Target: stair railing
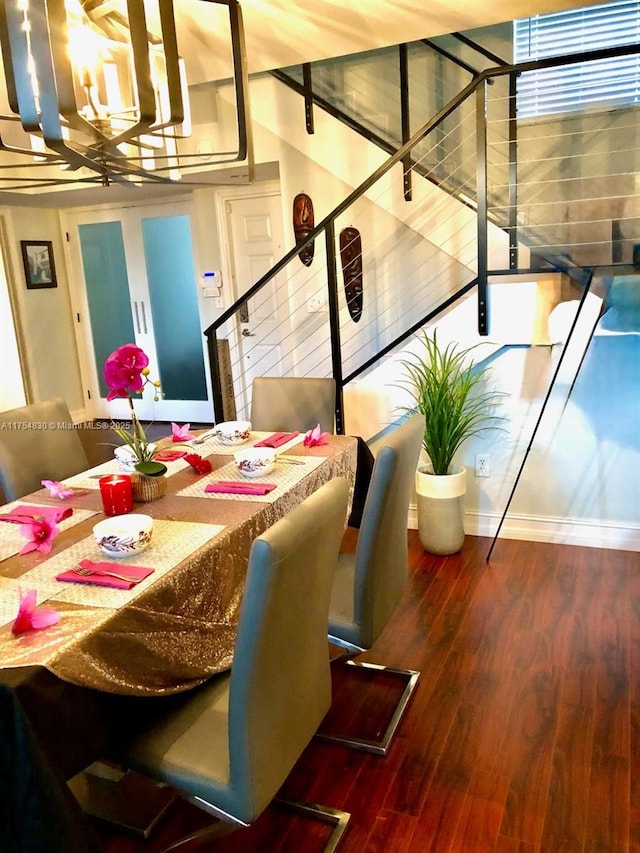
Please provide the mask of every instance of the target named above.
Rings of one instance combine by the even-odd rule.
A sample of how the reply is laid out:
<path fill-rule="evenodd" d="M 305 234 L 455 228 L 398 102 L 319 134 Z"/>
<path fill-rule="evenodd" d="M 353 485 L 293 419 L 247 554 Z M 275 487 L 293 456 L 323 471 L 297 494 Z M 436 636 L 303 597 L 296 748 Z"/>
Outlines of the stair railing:
<path fill-rule="evenodd" d="M 447 304 L 475 285 L 478 297 L 478 329 L 481 334 L 487 334 L 489 314 L 489 306 L 487 301 L 488 251 L 487 144 L 486 140 L 487 114 L 487 86 L 490 81 L 508 75 L 512 81 L 521 72 L 631 54 L 640 53 L 640 44 L 624 48 L 613 48 L 524 63 L 514 66 L 503 66 L 487 69 L 481 72 L 427 122 L 383 164 L 355 189 L 300 242 L 287 253 L 205 331 L 208 343 L 215 417 L 219 420 L 223 415 L 222 378 L 218 360 L 218 332 L 225 323 L 233 318 L 240 307 L 255 295 L 317 238 L 324 238 L 327 267 L 327 295 L 329 311 L 331 370 L 337 384 L 336 403 L 336 429 L 339 434 L 344 430 L 344 412 L 343 389 L 345 384 L 357 377 L 372 364 L 374 360 L 411 334 L 444 306 L 436 307 L 416 319 L 414 323 L 390 344 L 382 347 L 376 356 L 367 358 L 361 365 L 344 376 L 338 291 L 338 279 L 336 255 L 336 220 L 360 199 L 397 164 L 402 163 L 421 142 L 471 97 L 475 97 L 476 130 L 477 258 L 477 279 L 444 300 Z M 517 222 L 509 231 L 517 234 Z M 509 162 L 510 175 L 514 165 Z"/>
<path fill-rule="evenodd" d="M 344 428 L 344 414 L 342 364 L 338 297 L 335 223 L 337 218 L 348 209 L 396 165 L 422 140 L 475 91 L 475 83 L 471 82 L 459 95 L 436 114 L 404 145 L 354 190 L 300 242 L 285 254 L 282 258 L 204 331 L 207 341 L 215 419 L 223 419 L 224 401 L 222 386 L 222 375 L 218 357 L 218 332 L 223 325 L 232 318 L 247 301 L 251 299 L 307 247 L 320 237 L 325 240 L 327 263 L 327 285 L 329 312 L 332 373 L 336 383 L 336 433 L 341 434 Z"/>

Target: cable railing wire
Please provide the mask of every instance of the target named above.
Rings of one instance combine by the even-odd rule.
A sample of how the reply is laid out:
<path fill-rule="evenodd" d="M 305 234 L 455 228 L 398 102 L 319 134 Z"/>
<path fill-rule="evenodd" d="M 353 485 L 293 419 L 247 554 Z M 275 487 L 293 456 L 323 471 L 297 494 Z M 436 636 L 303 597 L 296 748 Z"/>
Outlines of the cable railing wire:
<path fill-rule="evenodd" d="M 394 217 L 390 190 L 385 186 L 376 194 L 374 190 L 376 181 L 403 159 L 404 152 L 415 154 L 418 146 L 423 146 L 412 167 L 404 172 L 419 175 L 421 167 L 433 172 L 438 168 L 443 176 L 442 184 L 459 182 L 462 193 L 472 198 L 477 194 L 474 170 L 467 167 L 464 155 L 471 142 L 470 134 L 464 134 L 471 116 L 465 114 L 464 121 L 456 121 L 454 111 L 459 110 L 462 114 L 466 109 L 465 100 L 479 81 L 472 86 L 468 86 L 459 93 L 455 106 L 449 104 L 422 128 L 423 134 L 414 134 L 414 145 L 404 146 L 394 156 L 394 163 L 387 162 L 384 169 L 377 169 L 368 186 L 355 191 L 317 228 L 314 237 L 321 240 L 325 229 L 333 222 L 337 234 L 339 218 L 343 216 L 352 223 L 364 225 L 371 205 L 384 207 L 387 216 Z M 568 225 L 557 217 L 548 222 L 533 222 L 525 227 L 516 221 L 516 214 L 525 209 L 533 219 L 534 210 L 551 210 L 561 199 L 545 199 L 544 194 L 547 187 L 558 187 L 557 179 L 538 179 L 529 186 L 523 181 L 520 196 L 517 203 L 510 204 L 510 184 L 505 175 L 511 167 L 509 154 L 511 150 L 510 125 L 504 118 L 491 124 L 491 117 L 500 106 L 491 98 L 488 107 L 489 118 L 488 171 L 494 177 L 489 187 L 491 198 L 487 206 L 490 215 L 503 217 L 507 230 L 517 231 L 519 237 L 537 232 L 550 235 L 557 229 L 564 229 Z M 349 377 L 367 368 L 373 343 L 383 342 L 383 349 L 390 344 L 389 338 L 404 325 L 411 325 L 411 310 L 405 306 L 393 306 L 393 281 L 381 286 L 381 280 L 374 276 L 375 292 L 384 308 L 383 313 L 377 313 L 370 321 L 352 325 L 347 317 L 340 317 L 340 328 L 343 346 L 348 352 Z M 410 273 L 411 281 L 422 277 L 421 263 L 413 255 L 413 237 L 402 243 L 401 237 L 407 237 L 403 230 L 420 229 L 420 212 L 402 218 L 380 238 L 384 244 L 396 238 L 415 264 Z M 456 211 L 446 208 L 450 202 L 444 192 L 442 197 L 433 202 L 431 213 L 432 221 L 438 220 L 438 230 L 444 233 L 456 222 Z M 290 293 L 294 281 L 303 282 L 309 292 L 322 293 L 321 279 L 305 278 L 303 272 L 288 268 L 287 286 Z M 422 304 L 427 304 L 431 294 L 435 300 L 442 296 L 448 272 L 442 270 L 439 275 L 431 276 L 430 287 L 421 294 Z M 520 173 L 535 165 L 535 156 L 525 157 L 530 146 L 541 145 L 543 136 L 528 139 L 518 138 L 519 151 L 526 153 L 518 162 Z M 464 234 L 457 247 L 458 252 L 467 253 L 471 259 L 477 256 L 477 245 L 475 236 Z M 296 334 L 283 323 L 280 344 L 293 354 L 295 348 Z M 367 192 L 368 211 L 349 215 L 351 203 Z M 424 245 L 422 266 L 426 269 L 436 256 L 443 255 L 437 248 L 427 249 Z M 489 69 L 478 75 L 487 80 L 491 75 L 495 79 L 507 73 L 504 69 Z M 370 244 L 362 260 L 364 269 L 374 261 L 375 255 Z M 382 110 L 376 119 L 379 125 L 389 126 L 396 118 L 388 114 L 382 122 Z M 567 163 L 566 155 L 560 160 L 561 155 L 557 135 L 553 136 L 557 151 L 553 158 L 559 162 Z M 322 318 L 314 317 L 315 335 L 327 325 Z M 451 168 L 442 173 L 442 159 L 435 159 L 444 150 L 446 154 L 445 160 Z M 593 216 L 583 219 L 585 223 L 607 223 L 607 218 L 599 219 Z M 364 101 L 368 87 L 363 79 L 362 91 L 358 90 L 357 98 Z M 324 353 L 318 363 L 330 368 L 330 358 Z M 562 248 L 569 248 L 579 245 L 575 239 L 571 243 L 563 239 Z M 309 370 L 307 355 L 299 361 L 302 370 Z M 522 69 L 540 67 L 540 62 L 524 63 Z M 266 334 L 256 333 L 258 341 L 266 341 Z M 291 266 L 293 255 L 279 269 L 284 270 L 287 265 Z M 605 175 L 591 175 L 588 179 L 596 181 Z M 592 134 L 603 133 L 600 128 L 586 131 Z M 351 69 L 351 82 L 359 78 Z M 304 299 L 296 310 L 304 312 Z M 586 199 L 576 198 L 574 203 L 586 203 Z M 338 252 L 333 262 L 340 268 Z M 544 245 L 557 248 L 550 239 Z M 464 268 L 460 261 L 452 256 L 452 261 Z M 232 314 L 226 313 L 224 322 L 231 320 Z M 256 300 L 259 288 L 250 295 Z M 241 353 L 235 364 L 240 367 Z M 508 104 L 508 98 L 501 98 L 503 104 Z M 636 198 L 632 193 L 623 198 Z M 462 140 L 456 140 L 456 135 L 463 136 Z M 255 302 L 254 307 L 266 303 Z M 549 157 L 545 167 L 550 168 Z M 572 184 L 562 182 L 565 188 Z M 577 180 L 570 176 L 568 182 Z M 334 89 L 333 97 L 339 98 Z M 357 367 L 357 360 L 364 362 Z M 590 197 L 598 197 L 594 192 Z M 368 292 L 365 288 L 365 300 Z"/>

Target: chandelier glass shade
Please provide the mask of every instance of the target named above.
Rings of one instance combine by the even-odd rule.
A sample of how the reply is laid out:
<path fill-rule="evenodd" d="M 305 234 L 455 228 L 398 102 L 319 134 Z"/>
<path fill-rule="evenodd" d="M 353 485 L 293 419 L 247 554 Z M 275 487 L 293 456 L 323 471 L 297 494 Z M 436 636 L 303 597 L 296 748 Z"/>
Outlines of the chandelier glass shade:
<path fill-rule="evenodd" d="M 191 135 L 188 83 L 184 59 L 179 55 L 173 0 L 8 0 L 0 3 L 0 46 L 6 86 L 6 112 L 0 115 L 0 188 L 12 190 L 66 184 L 129 182 L 171 182 L 215 164 L 247 158 L 248 127 L 245 66 L 240 9 L 236 0 L 223 0 L 229 11 L 238 122 L 238 145 L 236 151 L 214 152 L 204 159 L 202 154 L 180 152 L 180 143 Z M 149 31 L 148 12 L 152 15 L 157 32 Z"/>

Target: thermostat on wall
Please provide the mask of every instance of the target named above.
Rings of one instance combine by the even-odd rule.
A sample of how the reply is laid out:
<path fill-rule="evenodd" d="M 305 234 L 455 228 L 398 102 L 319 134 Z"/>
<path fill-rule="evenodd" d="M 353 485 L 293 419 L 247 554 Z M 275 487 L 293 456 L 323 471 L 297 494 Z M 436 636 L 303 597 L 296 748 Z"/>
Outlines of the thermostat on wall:
<path fill-rule="evenodd" d="M 202 274 L 202 279 L 203 297 L 219 297 L 221 293 L 222 280 L 220 271 L 207 271 Z"/>

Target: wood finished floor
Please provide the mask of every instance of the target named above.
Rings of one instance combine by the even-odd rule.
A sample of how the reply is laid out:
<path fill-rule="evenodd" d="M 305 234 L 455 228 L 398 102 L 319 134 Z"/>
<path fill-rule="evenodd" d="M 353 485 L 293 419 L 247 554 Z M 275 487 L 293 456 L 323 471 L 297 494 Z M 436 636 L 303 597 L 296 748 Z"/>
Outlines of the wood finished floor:
<path fill-rule="evenodd" d="M 508 853 L 619 853 L 640 851 L 640 684 L 640 554 L 504 540 L 498 541 L 489 564 L 485 562 L 490 540 L 468 536 L 461 554 L 440 559 L 423 553 L 415 532 L 409 531 L 411 574 L 401 606 L 367 659 L 420 670 L 422 675 L 406 716 L 386 759 L 316 742 L 307 748 L 284 786 L 283 795 L 346 809 L 352 815 L 341 853 L 446 853 L 450 851 Z M 325 830 L 272 805 L 252 827 L 186 848 L 241 853 L 312 853 L 322 848 Z M 375 692 L 337 675 L 332 725 L 349 726 L 358 713 L 362 724 L 373 725 L 375 713 L 384 712 L 393 686 L 386 680 Z M 192 828 L 210 823 L 188 805 L 172 810 L 150 841 L 143 842 L 101 830 L 109 853 L 151 853 Z"/>

